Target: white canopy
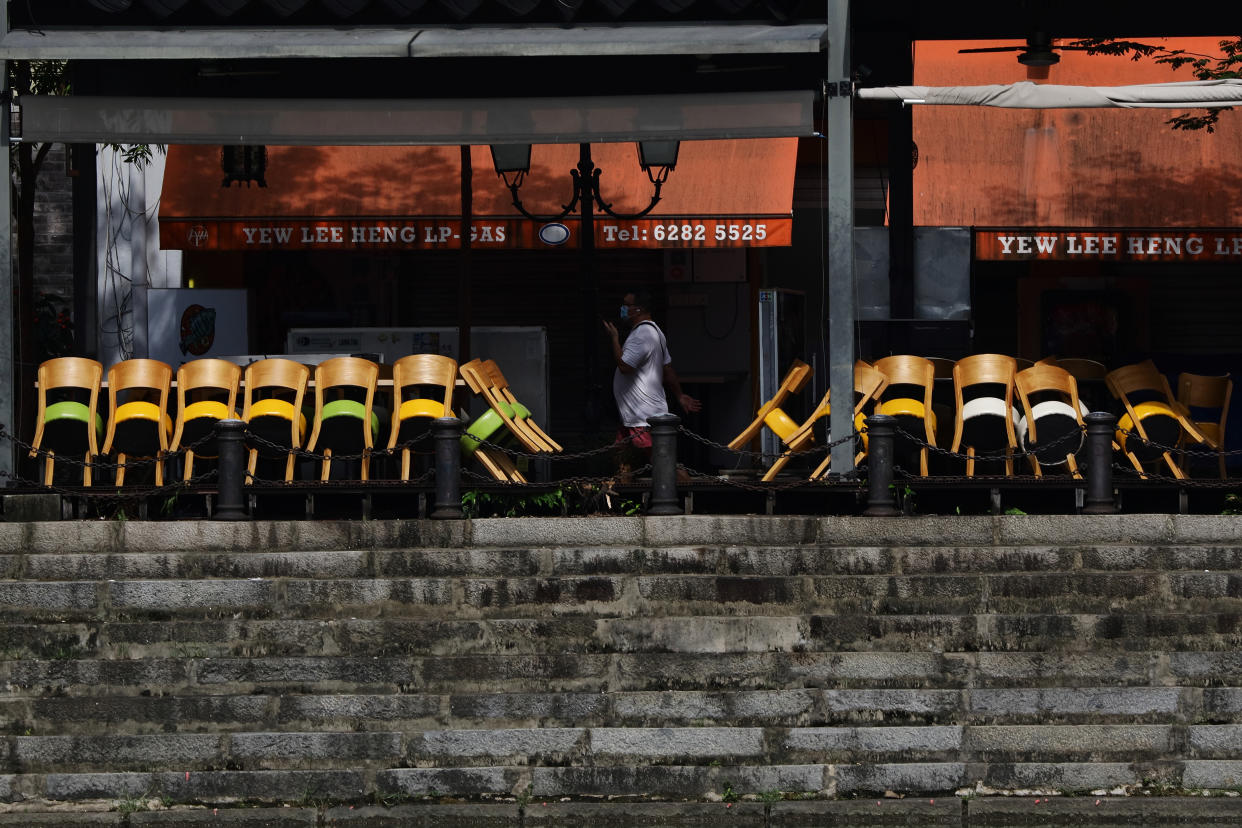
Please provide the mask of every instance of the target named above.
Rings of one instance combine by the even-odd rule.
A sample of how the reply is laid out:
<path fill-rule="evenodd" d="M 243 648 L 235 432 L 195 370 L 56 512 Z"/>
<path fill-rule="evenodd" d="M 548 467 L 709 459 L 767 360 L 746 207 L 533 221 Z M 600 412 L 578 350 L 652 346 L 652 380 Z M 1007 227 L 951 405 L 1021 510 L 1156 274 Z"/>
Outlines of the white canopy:
<path fill-rule="evenodd" d="M 950 105 L 1037 109 L 1056 108 L 1208 108 L 1229 107 L 1242 104 L 1242 78 L 1106 87 L 1039 84 L 1027 81 L 1006 85 L 932 87 L 926 86 L 901 86 L 859 89 L 856 94 L 859 99 L 900 101 L 908 104 Z"/>

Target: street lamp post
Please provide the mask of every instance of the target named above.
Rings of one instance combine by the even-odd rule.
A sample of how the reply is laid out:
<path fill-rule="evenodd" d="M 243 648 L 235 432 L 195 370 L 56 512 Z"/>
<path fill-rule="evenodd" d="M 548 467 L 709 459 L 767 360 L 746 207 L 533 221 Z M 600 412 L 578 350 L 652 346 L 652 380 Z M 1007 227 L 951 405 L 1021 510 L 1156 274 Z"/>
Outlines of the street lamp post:
<path fill-rule="evenodd" d="M 621 213 L 613 210 L 611 202 L 605 201 L 600 190 L 601 170 L 593 164 L 590 143 L 581 142 L 577 168 L 570 171 L 573 187 L 571 199 L 557 215 L 539 215 L 528 211 L 521 201 L 519 191 L 530 168 L 531 144 L 491 145 L 495 170 L 510 190 L 513 204 L 520 214 L 533 221 L 544 223 L 558 222 L 578 210 L 580 220 L 581 288 L 583 309 L 584 373 L 584 420 L 588 430 L 597 430 L 601 417 L 598 347 L 600 332 L 597 327 L 598 291 L 595 252 L 594 218 L 596 208 L 617 219 L 635 219 L 647 215 L 660 200 L 662 187 L 676 164 L 680 141 L 638 141 L 639 162 L 654 187 L 649 203 L 639 212 Z"/>

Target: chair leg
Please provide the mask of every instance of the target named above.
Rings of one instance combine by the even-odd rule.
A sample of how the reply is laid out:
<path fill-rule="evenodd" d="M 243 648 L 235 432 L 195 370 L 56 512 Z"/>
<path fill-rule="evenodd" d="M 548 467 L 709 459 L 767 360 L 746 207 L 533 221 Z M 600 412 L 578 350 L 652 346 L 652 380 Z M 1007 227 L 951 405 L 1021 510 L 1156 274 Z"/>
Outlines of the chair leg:
<path fill-rule="evenodd" d="M 401 457 L 401 481 L 408 481 L 409 479 L 411 460 L 409 447 L 402 448 Z"/>
<path fill-rule="evenodd" d="M 258 452 L 256 448 L 251 448 L 249 452 L 247 468 L 246 485 L 254 485 L 254 478 L 257 462 Z"/>
<path fill-rule="evenodd" d="M 1162 453 L 1162 458 L 1168 466 L 1176 479 L 1185 479 L 1186 476 L 1184 472 L 1172 456 L 1171 453 L 1166 451 Z"/>
<path fill-rule="evenodd" d="M 371 455 L 371 451 L 365 448 L 361 459 L 360 468 L 360 479 L 364 482 L 369 481 L 369 470 Z"/>
<path fill-rule="evenodd" d="M 1012 450 L 1008 448 L 1005 461 L 1005 473 L 1007 477 L 1012 477 L 1014 474 L 1014 466 L 1012 454 Z"/>
<path fill-rule="evenodd" d="M 126 455 L 123 453 L 117 453 L 117 468 L 115 476 L 115 485 L 119 487 L 123 485 L 124 481 L 126 460 Z"/>
<path fill-rule="evenodd" d="M 89 488 L 92 484 L 92 471 L 94 456 L 88 452 L 84 457 L 83 462 L 83 485 Z"/>
<path fill-rule="evenodd" d="M 925 477 L 929 476 L 929 452 L 927 448 L 922 448 L 920 451 L 920 472 L 921 476 Z"/>
<path fill-rule="evenodd" d="M 790 457 L 787 453 L 779 456 L 773 463 L 766 473 L 762 476 L 761 480 L 766 482 L 774 479 L 781 469 L 788 463 Z"/>
<path fill-rule="evenodd" d="M 194 456 L 192 450 L 187 450 L 185 453 L 184 465 L 183 482 L 188 483 L 192 476 L 192 472 Z"/>
<path fill-rule="evenodd" d="M 493 459 L 504 472 L 508 479 L 512 482 L 525 483 L 526 479 L 512 462 L 507 454 L 500 452 L 493 455 Z"/>
<path fill-rule="evenodd" d="M 1219 474 L 1221 479 L 1227 479 L 1227 472 L 1224 452 L 1218 452 Z"/>
<path fill-rule="evenodd" d="M 321 469 L 321 482 L 325 482 L 329 480 L 330 474 L 330 467 L 332 456 L 332 452 L 330 448 L 326 448 L 323 452 L 323 458 Z"/>
<path fill-rule="evenodd" d="M 975 469 L 975 450 L 973 446 L 967 448 L 966 475 L 968 477 L 973 477 Z"/>
<path fill-rule="evenodd" d="M 164 456 L 162 452 L 158 452 L 154 460 L 155 474 L 155 487 L 162 487 L 164 483 L 163 479 L 164 463 Z"/>
<path fill-rule="evenodd" d="M 54 452 L 48 451 L 45 457 L 44 470 L 44 485 L 49 487 L 53 485 L 54 469 Z"/>
<path fill-rule="evenodd" d="M 1036 457 L 1032 454 L 1028 456 L 1029 465 L 1031 466 L 1033 476 L 1037 478 L 1042 478 L 1042 469 Z"/>
<path fill-rule="evenodd" d="M 1126 452 L 1127 455 L 1133 466 L 1139 473 L 1140 479 L 1148 479 L 1141 463 L 1133 452 Z"/>
<path fill-rule="evenodd" d="M 292 451 L 288 453 L 286 461 L 285 480 L 286 483 L 292 482 L 296 460 L 296 455 Z"/>

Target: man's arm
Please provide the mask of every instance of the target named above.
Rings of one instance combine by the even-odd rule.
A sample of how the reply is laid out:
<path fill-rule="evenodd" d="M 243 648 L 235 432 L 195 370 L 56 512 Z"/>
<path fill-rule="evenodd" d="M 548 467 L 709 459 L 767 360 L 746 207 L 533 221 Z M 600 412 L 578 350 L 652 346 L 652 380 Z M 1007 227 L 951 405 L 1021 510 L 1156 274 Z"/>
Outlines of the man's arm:
<path fill-rule="evenodd" d="M 679 379 L 671 363 L 663 365 L 663 383 L 671 391 L 683 410 L 688 413 L 693 413 L 702 410 L 700 401 L 684 393 L 681 387 Z"/>
<path fill-rule="evenodd" d="M 609 336 L 614 360 L 617 368 L 621 373 L 626 375 L 634 373 L 636 369 L 627 363 L 622 359 L 622 348 L 619 338 L 619 334 L 616 326 L 607 320 L 603 320 L 603 324 L 606 334 Z"/>

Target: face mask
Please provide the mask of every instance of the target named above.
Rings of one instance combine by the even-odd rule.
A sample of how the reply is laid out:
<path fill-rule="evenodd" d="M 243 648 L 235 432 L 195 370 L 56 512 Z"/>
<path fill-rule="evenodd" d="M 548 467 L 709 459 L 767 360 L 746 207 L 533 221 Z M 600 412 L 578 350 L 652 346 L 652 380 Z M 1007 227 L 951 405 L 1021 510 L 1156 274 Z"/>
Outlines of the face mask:
<path fill-rule="evenodd" d="M 628 306 L 622 305 L 620 308 L 620 319 L 627 320 L 629 315 L 628 312 Z"/>

